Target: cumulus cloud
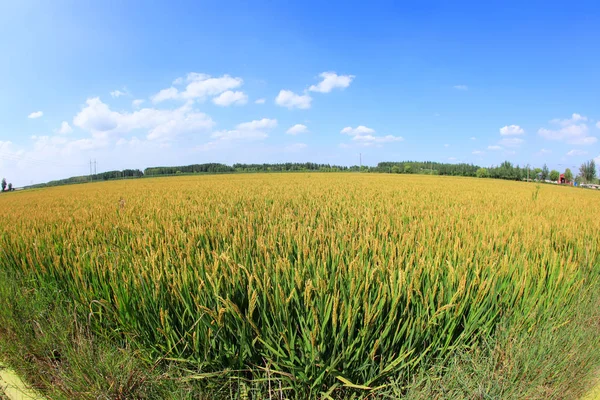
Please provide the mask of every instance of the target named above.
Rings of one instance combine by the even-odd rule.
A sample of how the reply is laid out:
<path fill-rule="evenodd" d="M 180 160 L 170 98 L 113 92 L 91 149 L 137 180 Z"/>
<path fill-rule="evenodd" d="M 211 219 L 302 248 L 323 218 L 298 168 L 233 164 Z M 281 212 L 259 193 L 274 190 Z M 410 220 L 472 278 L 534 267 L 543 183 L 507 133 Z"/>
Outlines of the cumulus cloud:
<path fill-rule="evenodd" d="M 289 90 L 281 90 L 275 100 L 275 102 L 277 105 L 291 109 L 297 108 L 298 109 L 307 109 L 311 107 L 312 98 L 307 94 L 299 95 Z"/>
<path fill-rule="evenodd" d="M 260 120 L 255 120 L 238 124 L 233 130 L 223 130 L 214 132 L 210 135 L 213 140 L 198 147 L 195 149 L 202 151 L 207 151 L 216 149 L 220 147 L 225 147 L 236 141 L 252 141 L 263 140 L 268 137 L 267 131 L 277 126 L 277 120 L 264 118 Z"/>
<path fill-rule="evenodd" d="M 453 86 L 454 89 L 459 90 L 466 91 L 468 90 L 468 86 L 466 85 L 457 85 Z"/>
<path fill-rule="evenodd" d="M 295 125 L 289 128 L 286 132 L 286 133 L 291 135 L 295 135 L 308 132 L 308 127 L 302 124 L 295 124 Z"/>
<path fill-rule="evenodd" d="M 241 123 L 236 126 L 236 129 L 246 131 L 266 129 L 276 128 L 277 124 L 277 119 L 270 119 L 264 118 L 260 120 L 254 120 L 250 122 Z"/>
<path fill-rule="evenodd" d="M 240 91 L 231 91 L 229 90 L 222 93 L 218 96 L 213 98 L 212 102 L 217 105 L 222 106 L 239 105 L 243 105 L 247 103 L 248 97 L 246 94 Z"/>
<path fill-rule="evenodd" d="M 43 112 L 41 111 L 37 111 L 29 114 L 28 117 L 30 119 L 35 119 L 39 118 L 43 116 Z"/>
<path fill-rule="evenodd" d="M 512 125 L 508 126 L 505 126 L 501 128 L 500 129 L 500 134 L 503 136 L 523 135 L 525 132 L 520 126 L 516 125 Z"/>
<path fill-rule="evenodd" d="M 552 153 L 552 151 L 548 149 L 542 148 L 539 153 L 542 154 L 548 154 Z"/>
<path fill-rule="evenodd" d="M 596 124 L 596 127 L 600 129 L 600 122 L 599 120 Z"/>
<path fill-rule="evenodd" d="M 538 134 L 542 137 L 548 140 L 559 141 L 577 145 L 589 145 L 597 142 L 597 138 L 589 135 L 589 129 L 585 121 L 587 121 L 587 117 L 575 113 L 568 119 L 554 119 L 549 122 L 555 126 L 553 129 L 541 128 L 538 130 Z"/>
<path fill-rule="evenodd" d="M 151 99 L 153 103 L 159 103 L 167 100 L 176 99 L 181 96 L 180 95 L 179 90 L 173 87 L 168 88 L 160 90 L 159 92 L 151 97 Z"/>
<path fill-rule="evenodd" d="M 132 101 L 132 106 L 137 109 L 138 108 L 143 104 L 145 100 L 141 99 L 137 99 Z"/>
<path fill-rule="evenodd" d="M 138 129 L 147 131 L 147 140 L 167 141 L 174 139 L 178 134 L 208 131 L 214 126 L 214 122 L 208 115 L 194 110 L 190 101 L 179 108 L 166 110 L 150 108 L 146 108 L 130 113 L 125 112 L 121 113 L 113 111 L 98 98 L 91 98 L 86 101 L 86 105 L 73 119 L 74 125 L 90 132 L 96 137 L 106 137 L 112 134 L 121 134 L 130 132 Z"/>
<path fill-rule="evenodd" d="M 226 74 L 220 77 L 211 77 L 210 75 L 199 73 L 189 73 L 186 78 L 186 87 L 181 91 L 174 86 L 161 90 L 150 98 L 155 104 L 167 100 L 198 100 L 202 101 L 211 96 L 217 96 L 224 92 L 240 87 L 243 83 L 243 79 L 238 77 L 232 77 Z M 174 84 L 183 84 L 183 78 L 174 81 Z"/>
<path fill-rule="evenodd" d="M 238 124 L 233 130 L 226 130 L 214 132 L 211 137 L 222 140 L 249 140 L 266 139 L 269 135 L 265 132 L 277 126 L 277 120 L 264 118 L 260 120 L 255 120 Z"/>
<path fill-rule="evenodd" d="M 565 155 L 570 156 L 583 156 L 588 154 L 588 152 L 583 150 L 575 149 L 574 149 L 570 151 Z"/>
<path fill-rule="evenodd" d="M 61 135 L 65 135 L 70 133 L 72 132 L 72 128 L 67 121 L 63 121 L 61 124 L 60 128 L 58 128 L 55 132 Z"/>
<path fill-rule="evenodd" d="M 375 133 L 375 130 L 367 127 L 365 126 L 360 125 L 355 128 L 350 127 L 346 127 L 342 129 L 340 133 L 345 134 L 352 135 L 350 136 L 365 135 Z"/>
<path fill-rule="evenodd" d="M 129 93 L 125 87 L 123 90 L 124 91 L 119 90 L 115 90 L 110 92 L 110 94 L 113 98 L 117 98 L 122 96 L 126 96 L 130 94 Z"/>
<path fill-rule="evenodd" d="M 349 127 L 345 127 L 339 133 L 348 135 L 352 137 L 352 141 L 360 145 L 365 146 L 381 145 L 385 143 L 399 142 L 404 140 L 403 137 L 391 135 L 379 136 L 374 135 L 375 130 L 362 125 L 355 128 Z"/>
<path fill-rule="evenodd" d="M 308 90 L 314 92 L 327 93 L 331 92 L 335 88 L 339 88 L 343 89 L 348 87 L 355 77 L 356 76 L 350 75 L 338 75 L 334 72 L 324 72 L 319 75 L 323 80 L 316 85 L 311 85 Z"/>

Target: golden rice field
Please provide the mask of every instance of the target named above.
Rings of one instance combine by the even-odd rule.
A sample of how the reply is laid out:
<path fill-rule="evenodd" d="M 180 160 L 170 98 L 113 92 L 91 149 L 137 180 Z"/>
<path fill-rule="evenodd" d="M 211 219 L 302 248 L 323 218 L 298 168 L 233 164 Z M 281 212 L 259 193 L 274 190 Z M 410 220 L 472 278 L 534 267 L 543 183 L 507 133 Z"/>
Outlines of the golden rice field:
<path fill-rule="evenodd" d="M 188 363 L 207 378 L 241 373 L 248 378 L 265 371 L 313 394 L 337 387 L 374 388 L 427 364 L 441 361 L 492 333 L 501 319 L 533 325 L 545 317 L 545 310 L 567 306 L 596 275 L 600 259 L 600 218 L 592 218 L 600 198 L 596 192 L 556 186 L 482 179 L 378 174 L 319 173 L 196 176 L 116 181 L 27 191 L 0 196 L 1 267 L 56 284 L 85 309 L 94 330 L 126 340 L 153 355 Z"/>

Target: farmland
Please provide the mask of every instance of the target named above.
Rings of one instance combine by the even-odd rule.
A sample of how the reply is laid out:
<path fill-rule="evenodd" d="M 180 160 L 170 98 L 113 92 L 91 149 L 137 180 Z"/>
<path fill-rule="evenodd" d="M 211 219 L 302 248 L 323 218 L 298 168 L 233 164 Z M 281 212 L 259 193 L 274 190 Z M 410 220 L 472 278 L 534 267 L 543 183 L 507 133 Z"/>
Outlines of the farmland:
<path fill-rule="evenodd" d="M 54 286 L 76 309 L 75 315 L 95 334 L 120 347 L 134 349 L 146 359 L 180 366 L 209 388 L 211 382 L 229 382 L 234 393 L 261 382 L 269 393 L 277 387 L 289 397 L 347 396 L 383 392 L 393 384 L 401 388 L 435 365 L 448 365 L 455 358 L 498 334 L 500 326 L 512 332 L 532 332 L 538 327 L 549 328 L 557 338 L 575 317 L 579 302 L 597 288 L 600 265 L 600 219 L 592 217 L 600 198 L 596 192 L 546 185 L 468 178 L 330 173 L 300 173 L 181 177 L 107 182 L 27 191 L 0 196 L 0 268 L 10 275 L 34 282 L 32 287 Z"/>

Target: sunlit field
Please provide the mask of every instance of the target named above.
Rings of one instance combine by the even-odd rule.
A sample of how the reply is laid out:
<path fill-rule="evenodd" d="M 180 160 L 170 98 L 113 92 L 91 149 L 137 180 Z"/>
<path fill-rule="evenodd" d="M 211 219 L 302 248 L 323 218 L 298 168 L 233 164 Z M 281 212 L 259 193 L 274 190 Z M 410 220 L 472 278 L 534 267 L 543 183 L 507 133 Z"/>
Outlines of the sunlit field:
<path fill-rule="evenodd" d="M 105 182 L 18 192 L 0 196 L 1 269 L 56 286 L 77 304 L 93 331 L 119 345 L 132 347 L 149 359 L 178 363 L 194 373 L 195 379 L 251 382 L 268 377 L 279 390 L 308 397 L 383 390 L 392 382 L 409 382 L 414 374 L 448 359 L 494 335 L 499 325 L 533 327 L 554 317 L 550 324 L 558 330 L 569 318 L 556 318 L 553 310 L 565 310 L 597 279 L 600 260 L 600 219 L 593 216 L 600 200 L 597 192 L 566 187 L 484 179 L 352 173 L 311 173 L 196 176 Z"/>

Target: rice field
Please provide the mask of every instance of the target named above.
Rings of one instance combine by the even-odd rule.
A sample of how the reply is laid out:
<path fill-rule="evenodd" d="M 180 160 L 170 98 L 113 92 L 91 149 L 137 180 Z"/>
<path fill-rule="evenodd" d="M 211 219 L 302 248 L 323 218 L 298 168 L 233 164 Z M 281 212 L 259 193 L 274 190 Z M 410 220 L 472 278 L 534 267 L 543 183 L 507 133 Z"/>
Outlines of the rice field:
<path fill-rule="evenodd" d="M 351 173 L 311 174 L 303 173 L 176 177 L 104 182 L 11 193 L 0 196 L 0 268 L 57 285 L 80 307 L 94 331 L 143 350 L 152 359 L 162 358 L 186 365 L 199 379 L 226 379 L 233 376 L 250 381 L 267 373 L 288 388 L 311 395 L 345 389 L 374 391 L 399 378 L 409 380 L 414 371 L 449 359 L 455 352 L 476 345 L 481 338 L 492 336 L 500 321 L 532 327 L 548 316 L 546 311 L 567 306 L 597 278 L 600 261 L 600 219 L 592 217 L 600 198 L 596 192 L 547 185 L 483 179 Z"/>

